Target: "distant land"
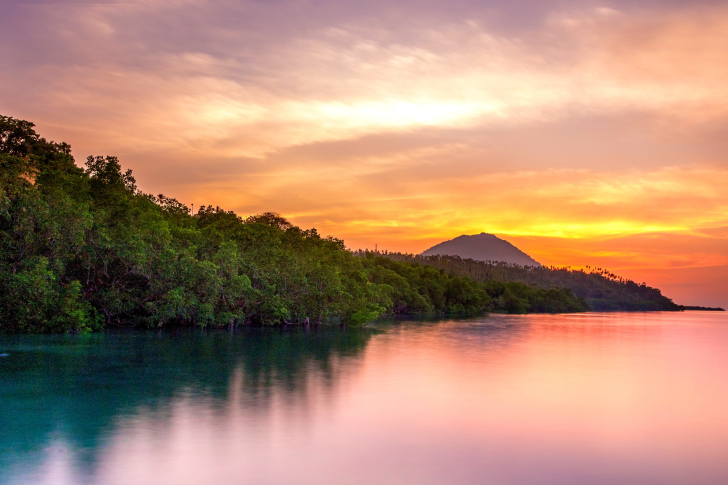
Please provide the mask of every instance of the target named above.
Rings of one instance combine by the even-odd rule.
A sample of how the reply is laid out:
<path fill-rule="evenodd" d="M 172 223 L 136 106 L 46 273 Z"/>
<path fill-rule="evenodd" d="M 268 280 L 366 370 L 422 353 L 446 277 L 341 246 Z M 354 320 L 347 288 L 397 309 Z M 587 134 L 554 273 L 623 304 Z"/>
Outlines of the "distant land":
<path fill-rule="evenodd" d="M 592 281 L 588 285 L 581 272 L 568 270 L 564 268 L 546 268 L 511 243 L 492 234 L 483 232 L 475 235 L 462 235 L 429 248 L 418 256 L 409 256 L 393 253 L 388 256 L 398 260 L 405 260 L 438 267 L 460 276 L 467 276 L 479 281 L 494 279 L 505 281 L 518 281 L 544 288 L 553 286 L 566 287 L 572 290 L 576 296 L 584 298 L 592 310 L 631 311 L 640 309 L 659 310 L 674 310 L 673 303 L 665 298 L 655 289 L 656 294 L 647 296 L 643 295 L 636 301 L 632 301 L 636 295 L 633 282 L 619 281 L 627 285 L 619 285 L 607 291 L 602 286 L 602 277 L 593 280 L 596 275 L 605 276 L 607 280 L 622 280 L 618 277 L 605 269 L 589 270 Z M 726 311 L 721 307 L 713 307 L 675 305 L 681 309 L 695 311 Z M 501 263 L 526 267 L 536 267 L 539 271 L 530 271 L 526 268 L 504 267 Z M 645 300 L 654 300 L 660 302 L 656 305 L 645 305 Z M 446 259 L 431 259 L 438 257 L 450 257 Z M 554 277 L 559 273 L 563 277 Z"/>
<path fill-rule="evenodd" d="M 504 262 L 524 266 L 542 266 L 538 262 L 512 244 L 492 234 L 484 232 L 476 235 L 463 235 L 436 245 L 423 252 L 421 256 L 432 256 L 437 255 L 458 256 L 464 259 L 472 259 L 478 261 Z"/>

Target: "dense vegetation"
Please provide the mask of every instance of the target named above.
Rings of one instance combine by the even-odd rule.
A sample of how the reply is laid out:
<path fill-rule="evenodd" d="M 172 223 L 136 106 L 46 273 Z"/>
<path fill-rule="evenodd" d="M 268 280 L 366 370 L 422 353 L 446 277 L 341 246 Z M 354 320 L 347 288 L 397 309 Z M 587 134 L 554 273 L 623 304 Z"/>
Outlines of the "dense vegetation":
<path fill-rule="evenodd" d="M 130 170 L 123 171 L 116 157 L 88 157 L 84 170 L 76 165 L 67 144 L 47 141 L 34 132 L 32 123 L 0 116 L 0 330 L 12 332 L 56 332 L 93 330 L 112 325 L 121 326 L 142 325 L 154 327 L 171 324 L 198 325 L 274 324 L 337 321 L 358 324 L 385 313 L 435 312 L 474 313 L 492 310 L 517 313 L 532 311 L 559 312 L 584 310 L 587 306 L 567 289 L 539 289 L 520 282 L 480 282 L 412 262 L 397 261 L 373 255 L 361 257 L 346 250 L 343 241 L 294 226 L 274 212 L 244 218 L 213 206 L 202 206 L 196 215 L 176 199 L 141 193 Z"/>
<path fill-rule="evenodd" d="M 357 251 L 353 254 L 362 257 L 364 267 L 368 269 L 369 279 L 375 283 L 384 283 L 393 289 L 389 293 L 392 303 L 392 312 L 397 313 L 408 313 L 434 310 L 439 312 L 458 313 L 472 313 L 487 309 L 505 313 L 558 313 L 587 311 L 587 306 L 583 300 L 574 296 L 571 290 L 557 287 L 539 288 L 516 281 L 505 281 L 487 280 L 480 282 L 466 276 L 456 276 L 444 270 L 413 262 L 395 260 L 379 253 Z"/>
<path fill-rule="evenodd" d="M 622 278 L 602 268 L 589 268 L 585 271 L 565 268 L 538 266 L 523 266 L 499 262 L 487 262 L 464 259 L 457 256 L 425 256 L 397 253 L 383 253 L 382 255 L 393 260 L 430 266 L 457 276 L 464 277 L 491 285 L 497 282 L 507 285 L 518 283 L 544 289 L 555 288 L 568 288 L 576 296 L 584 300 L 590 311 L 676 311 L 686 308 L 676 304 L 670 299 L 662 295 L 659 289 Z"/>

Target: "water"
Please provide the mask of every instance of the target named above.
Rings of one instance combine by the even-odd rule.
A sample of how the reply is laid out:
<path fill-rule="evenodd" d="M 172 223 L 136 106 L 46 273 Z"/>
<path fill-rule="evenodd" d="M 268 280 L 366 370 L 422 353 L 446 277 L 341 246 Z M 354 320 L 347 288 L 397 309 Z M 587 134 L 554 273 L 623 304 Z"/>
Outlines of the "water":
<path fill-rule="evenodd" d="M 5 484 L 482 484 L 728 484 L 728 314 L 688 312 L 678 313 L 492 316 L 472 320 L 378 324 L 377 329 L 305 331 L 259 330 L 107 333 L 87 336 L 0 337 L 0 385 L 0 483 Z"/>

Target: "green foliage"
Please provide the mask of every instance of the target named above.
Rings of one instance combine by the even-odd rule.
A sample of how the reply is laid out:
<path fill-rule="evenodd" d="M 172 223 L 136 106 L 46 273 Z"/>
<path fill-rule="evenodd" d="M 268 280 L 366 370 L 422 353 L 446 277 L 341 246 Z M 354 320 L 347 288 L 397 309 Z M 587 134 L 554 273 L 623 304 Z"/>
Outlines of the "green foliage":
<path fill-rule="evenodd" d="M 554 287 L 547 289 L 540 288 L 513 281 L 509 282 L 502 282 L 494 280 L 489 280 L 485 283 L 489 293 L 493 298 L 493 310 L 512 314 L 535 313 L 558 313 L 581 312 L 585 311 L 589 308 L 584 300 L 575 296 L 570 289 Z"/>
<path fill-rule="evenodd" d="M 389 254 L 366 252 L 358 252 L 368 273 L 370 281 L 379 285 L 382 289 L 387 288 L 387 308 L 394 314 L 425 312 L 432 312 L 452 314 L 475 314 L 487 311 L 492 311 L 517 314 L 535 312 L 557 313 L 587 311 L 587 306 L 585 301 L 577 297 L 567 288 L 556 288 L 544 289 L 517 282 L 501 282 L 493 280 L 478 282 L 468 277 L 458 276 L 444 270 L 412 262 L 396 260 Z"/>
<path fill-rule="evenodd" d="M 71 281 L 64 285 L 53 271 L 48 268 L 48 260 L 43 257 L 26 259 L 13 275 L 3 274 L 2 290 L 0 302 L 5 318 L 13 323 L 16 331 L 27 332 L 52 331 L 56 332 L 77 331 L 92 331 L 100 328 L 101 322 L 92 306 L 82 298 L 81 287 L 79 281 Z"/>
<path fill-rule="evenodd" d="M 431 312 L 457 314 L 461 313 L 474 314 L 489 310 L 491 300 L 484 286 L 469 279 L 454 276 L 427 266 L 397 261 L 370 253 L 366 253 L 362 263 L 367 270 L 369 280 L 374 284 L 383 285 L 387 292 L 388 301 L 391 312 L 396 314 L 426 312 Z"/>
<path fill-rule="evenodd" d="M 365 308 L 357 311 L 351 314 L 349 318 L 349 323 L 354 326 L 359 326 L 367 322 L 375 319 L 386 312 L 386 308 L 379 306 L 375 304 L 370 304 Z"/>
<path fill-rule="evenodd" d="M 499 262 L 486 262 L 452 256 L 437 255 L 433 256 L 422 256 L 398 253 L 387 253 L 386 257 L 398 261 L 403 261 L 430 266 L 453 274 L 493 285 L 497 283 L 504 284 L 504 288 L 510 288 L 510 294 L 503 296 L 503 303 L 496 302 L 494 310 L 499 310 L 509 305 L 511 309 L 540 312 L 578 311 L 571 300 L 575 295 L 584 308 L 593 311 L 675 311 L 684 309 L 661 294 L 660 290 L 622 278 L 602 268 L 595 269 L 587 267 L 587 271 L 567 268 L 523 266 Z M 539 288 L 539 292 L 528 291 L 531 296 L 526 299 L 524 291 L 516 288 L 515 283 L 531 288 Z M 517 303 L 511 295 L 529 301 Z"/>

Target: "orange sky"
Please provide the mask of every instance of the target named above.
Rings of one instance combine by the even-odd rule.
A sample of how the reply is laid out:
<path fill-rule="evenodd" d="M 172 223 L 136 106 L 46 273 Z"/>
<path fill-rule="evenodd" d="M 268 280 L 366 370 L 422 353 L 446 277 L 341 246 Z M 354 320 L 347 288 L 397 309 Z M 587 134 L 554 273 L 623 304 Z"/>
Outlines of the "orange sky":
<path fill-rule="evenodd" d="M 70 143 L 79 162 L 90 154 L 115 154 L 135 173 L 142 190 L 174 196 L 186 203 L 219 205 L 244 215 L 273 209 L 300 225 L 345 239 L 348 246 L 419 252 L 442 240 L 485 231 L 505 237 L 544 264 L 605 266 L 621 275 L 659 287 L 678 303 L 728 306 L 728 66 L 728 9 L 713 1 L 681 2 L 542 2 L 522 0 L 494 2 L 378 1 L 369 3 L 313 1 L 239 2 L 194 0 L 97 2 L 49 0 L 32 4 L 10 4 L 0 20 L 0 53 L 0 113 L 36 122 L 42 135 Z"/>

